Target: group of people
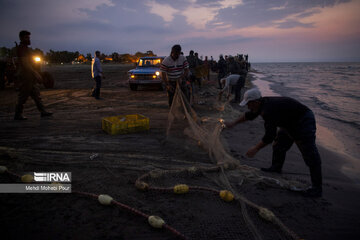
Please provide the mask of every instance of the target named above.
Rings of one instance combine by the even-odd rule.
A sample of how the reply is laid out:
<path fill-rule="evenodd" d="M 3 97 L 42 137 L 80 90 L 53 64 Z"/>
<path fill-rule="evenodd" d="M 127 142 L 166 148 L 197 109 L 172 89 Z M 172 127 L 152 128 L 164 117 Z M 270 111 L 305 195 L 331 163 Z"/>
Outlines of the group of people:
<path fill-rule="evenodd" d="M 189 65 L 189 69 L 190 73 L 189 78 L 190 76 L 190 81 L 194 83 L 196 82 L 198 84 L 199 88 L 201 88 L 202 78 L 204 78 L 204 76 L 200 76 L 202 75 L 200 71 L 203 69 L 206 71 L 205 77 L 208 81 L 210 77 L 209 73 L 210 73 L 211 64 L 213 63 L 213 60 L 209 61 L 207 56 L 205 56 L 205 60 L 203 61 L 200 57 L 199 59 L 198 53 L 193 51 L 194 50 L 190 50 L 189 55 L 185 57 Z"/>
<path fill-rule="evenodd" d="M 185 57 L 182 51 L 180 45 L 174 45 L 169 56 L 164 59 L 161 65 L 162 79 L 166 87 L 168 96 L 169 106 L 171 106 L 177 79 L 181 79 L 179 83 L 188 101 L 190 101 L 193 91 L 196 82 L 201 89 L 202 76 L 199 73 L 199 67 L 204 66 L 206 71 L 206 79 L 209 80 L 209 75 L 210 69 L 218 72 L 218 82 L 220 91 L 219 98 L 227 89 L 227 98 L 230 98 L 231 92 L 235 92 L 235 96 L 231 103 L 240 103 L 241 99 L 241 91 L 244 87 L 247 74 L 249 69 L 248 56 L 246 55 L 239 55 L 235 57 L 231 56 L 225 56 L 225 59 L 221 54 L 218 62 L 213 60 L 212 55 L 209 61 L 206 55 L 204 62 L 197 56 L 199 54 L 190 49 L 189 55 Z"/>
<path fill-rule="evenodd" d="M 241 100 L 241 90 L 244 88 L 245 82 L 249 68 L 248 55 L 241 55 L 241 54 L 235 57 L 231 56 L 226 56 L 220 55 L 219 60 L 217 64 L 219 89 L 222 89 L 219 94 L 219 98 L 220 100 L 222 95 L 227 89 L 227 98 L 231 97 L 230 96 L 231 90 L 235 93 L 235 98 L 230 102 L 235 103 L 239 103 Z"/>
<path fill-rule="evenodd" d="M 267 168 L 260 168 L 265 172 L 281 173 L 285 160 L 286 154 L 294 142 L 299 149 L 306 164 L 309 167 L 312 187 L 303 191 L 304 196 L 311 197 L 322 197 L 322 180 L 321 159 L 315 142 L 316 136 L 316 122 L 313 112 L 306 106 L 294 99 L 287 97 L 262 97 L 261 93 L 258 89 L 254 88 L 245 92 L 243 100 L 239 106 L 247 106 L 249 110 L 234 121 L 225 122 L 225 128 L 231 128 L 240 123 L 256 119 L 259 115 L 264 119 L 265 133 L 262 139 L 253 147 L 248 150 L 246 155 L 251 158 L 255 156 L 258 151 L 271 143 L 273 144 L 272 165 Z M 174 45 L 171 50 L 170 56 L 165 58 L 161 65 L 162 78 L 167 88 L 170 107 L 173 99 L 177 81 L 182 91 L 186 91 L 186 84 L 184 84 L 189 75 L 189 65 L 188 61 L 181 53 L 181 49 L 180 45 Z M 230 55 L 226 61 L 221 55 L 218 63 L 219 78 L 219 87 L 223 87 L 222 92 L 231 85 L 235 86 L 235 94 L 244 84 L 248 68 L 245 64 L 241 65 L 239 63 L 248 61 L 240 58 L 236 60 Z M 240 93 L 234 100 L 239 101 Z"/>
<path fill-rule="evenodd" d="M 260 115 L 264 120 L 265 134 L 261 140 L 253 147 L 246 152 L 247 157 L 254 157 L 257 152 L 269 144 L 273 143 L 272 165 L 268 168 L 262 168 L 263 171 L 270 172 L 281 173 L 285 158 L 287 152 L 295 142 L 299 149 L 306 164 L 309 168 L 311 177 L 312 187 L 304 192 L 305 196 L 316 197 L 322 196 L 322 184 L 321 161 L 315 142 L 316 124 L 313 112 L 307 107 L 294 99 L 286 97 L 262 97 L 260 91 L 254 88 L 245 92 L 243 100 L 239 106 L 247 106 L 249 111 L 244 114 L 234 121 L 225 123 L 226 128 L 232 128 L 237 124 L 252 120 Z M 27 120 L 23 115 L 23 106 L 30 95 L 33 98 L 42 117 L 47 117 L 53 114 L 45 110 L 40 96 L 40 92 L 36 83 L 41 81 L 41 76 L 34 69 L 31 65 L 31 55 L 28 47 L 30 44 L 30 32 L 26 31 L 20 31 L 19 36 L 21 41 L 17 50 L 18 60 L 17 74 L 21 82 L 16 106 L 14 120 Z M 191 87 L 193 63 L 192 53 L 187 57 L 181 54 L 181 45 L 174 45 L 169 56 L 162 61 L 160 69 L 162 73 L 162 78 L 167 90 L 169 106 L 171 106 L 177 85 L 178 85 L 188 98 L 190 97 L 186 94 Z M 243 87 L 248 68 L 243 63 L 247 63 L 247 59 L 237 58 L 230 56 L 226 60 L 221 56 L 217 64 L 219 84 L 223 91 L 231 85 L 235 86 L 235 95 L 238 90 L 238 86 Z M 96 51 L 95 57 L 92 62 L 92 75 L 96 84 L 91 95 L 98 100 L 100 95 L 101 79 L 103 76 L 99 58 L 100 52 Z M 236 101 L 241 100 L 237 97 L 234 97 Z"/>
<path fill-rule="evenodd" d="M 43 81 L 41 76 L 34 66 L 32 59 L 32 53 L 29 47 L 31 44 L 30 35 L 32 34 L 28 31 L 24 30 L 19 33 L 20 44 L 16 47 L 16 73 L 18 81 L 18 97 L 16 105 L 15 110 L 14 120 L 28 120 L 23 114 L 24 105 L 29 97 L 33 99 L 42 117 L 48 117 L 53 115 L 53 113 L 46 111 L 41 98 L 39 88 L 37 83 L 41 83 Z M 93 79 L 95 80 L 95 85 L 91 94 L 96 99 L 100 99 L 101 80 L 103 76 L 102 70 L 99 57 L 100 57 L 100 52 L 96 50 L 95 55 L 92 61 L 91 70 Z"/>

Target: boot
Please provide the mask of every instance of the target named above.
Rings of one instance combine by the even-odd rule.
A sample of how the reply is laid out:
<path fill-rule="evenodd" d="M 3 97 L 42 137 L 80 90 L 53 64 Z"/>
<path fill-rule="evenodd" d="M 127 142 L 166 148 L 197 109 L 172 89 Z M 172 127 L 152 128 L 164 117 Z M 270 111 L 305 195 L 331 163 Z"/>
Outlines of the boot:
<path fill-rule="evenodd" d="M 304 191 L 303 192 L 303 196 L 307 197 L 314 198 L 322 197 L 322 188 L 320 187 L 314 187 L 314 186 Z"/>
<path fill-rule="evenodd" d="M 48 117 L 53 115 L 53 113 L 52 112 L 42 111 L 41 114 L 42 119 L 44 117 Z"/>
<path fill-rule="evenodd" d="M 17 103 L 15 110 L 14 120 L 27 120 L 27 118 L 22 115 L 23 110 L 23 106 L 18 104 Z"/>
<path fill-rule="evenodd" d="M 15 115 L 14 118 L 14 120 L 27 120 L 27 118 L 21 115 Z"/>
<path fill-rule="evenodd" d="M 268 168 L 261 168 L 262 171 L 266 172 L 270 172 L 281 173 L 282 172 L 281 168 L 277 168 L 277 167 L 272 166 Z"/>
<path fill-rule="evenodd" d="M 95 94 L 93 95 L 95 95 L 95 99 L 99 100 L 100 98 L 100 88 L 96 88 L 95 90 Z"/>

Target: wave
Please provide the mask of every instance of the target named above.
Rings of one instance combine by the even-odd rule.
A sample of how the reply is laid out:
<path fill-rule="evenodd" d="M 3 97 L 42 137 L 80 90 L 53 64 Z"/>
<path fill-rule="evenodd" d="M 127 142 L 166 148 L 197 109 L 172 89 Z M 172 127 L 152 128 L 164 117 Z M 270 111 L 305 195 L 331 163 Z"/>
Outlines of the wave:
<path fill-rule="evenodd" d="M 314 96 L 310 96 L 310 100 L 311 98 L 315 103 L 318 106 L 322 109 L 328 111 L 335 112 L 338 110 L 331 107 L 325 102 L 321 101 L 318 97 Z"/>
<path fill-rule="evenodd" d="M 352 121 L 350 121 L 336 117 L 329 116 L 325 116 L 328 118 L 332 120 L 333 120 L 349 125 L 359 130 L 360 130 L 360 124 L 356 122 Z"/>

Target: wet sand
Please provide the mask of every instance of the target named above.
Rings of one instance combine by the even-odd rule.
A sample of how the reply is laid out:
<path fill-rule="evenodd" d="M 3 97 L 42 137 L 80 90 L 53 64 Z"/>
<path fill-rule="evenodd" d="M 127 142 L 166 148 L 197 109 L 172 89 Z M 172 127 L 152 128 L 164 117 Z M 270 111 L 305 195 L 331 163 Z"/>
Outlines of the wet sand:
<path fill-rule="evenodd" d="M 4 165 L 14 172 L 20 173 L 38 171 L 71 171 L 73 176 L 73 188 L 98 194 L 106 193 L 119 200 L 146 213 L 164 216 L 177 228 L 189 229 L 192 221 L 198 224 L 192 228 L 209 225 L 213 216 L 208 212 L 212 202 L 200 195 L 186 200 L 184 208 L 167 211 L 181 201 L 166 197 L 145 196 L 134 188 L 134 183 L 139 176 L 153 169 L 171 169 L 178 167 L 198 165 L 211 166 L 207 153 L 199 148 L 194 148 L 186 139 L 170 142 L 165 137 L 168 110 L 166 93 L 155 88 L 143 88 L 138 91 L 130 91 L 126 83 L 126 72 L 133 66 L 121 65 L 104 65 L 105 78 L 101 94 L 102 100 L 96 100 L 89 96 L 93 82 L 90 77 L 90 66 L 80 65 L 76 66 L 52 66 L 47 69 L 54 75 L 56 83 L 54 90 L 42 89 L 42 97 L 48 110 L 54 112 L 54 116 L 47 119 L 41 119 L 32 100 L 27 101 L 24 114 L 30 119 L 24 122 L 17 122 L 12 120 L 16 97 L 14 89 L 8 88 L 0 93 L 0 165 Z M 5 239 L 35 238 L 40 239 L 172 239 L 175 237 L 168 232 L 151 229 L 143 220 L 121 209 L 101 206 L 94 201 L 72 194 L 1 194 L 0 199 L 1 222 Z M 360 239 L 360 191 L 358 186 L 340 171 L 343 164 L 343 157 L 318 146 L 323 162 L 324 188 L 323 198 L 309 199 L 283 189 L 265 187 L 261 185 L 243 184 L 238 190 L 250 200 L 273 211 L 287 226 L 304 239 Z M 231 155 L 238 159 L 241 163 L 257 167 L 269 166 L 271 159 L 271 147 L 264 148 L 253 160 L 244 157 L 246 150 L 260 139 L 264 132 L 262 119 L 257 119 L 223 132 L 224 142 Z M 101 117 L 138 113 L 150 117 L 150 128 L 149 132 L 111 136 L 101 131 Z M 309 173 L 295 145 L 289 152 L 285 163 L 283 177 L 309 182 Z M 200 116 L 214 115 L 211 105 L 215 98 L 204 95 L 196 99 L 206 104 L 195 105 L 195 109 Z M 219 239 L 219 235 L 194 234 L 188 233 L 194 239 Z M 15 177 L 0 174 L 0 182 L 9 183 L 18 181 Z M 217 216 L 225 209 L 213 207 L 211 213 Z M 214 80 L 202 89 L 217 87 Z M 92 153 L 99 153 L 99 157 L 93 160 L 88 159 Z M 247 110 L 234 105 L 234 109 L 240 112 Z M 234 116 L 224 116 L 228 120 Z M 241 179 L 231 179 L 235 183 Z M 263 239 L 273 239 L 271 235 Z M 205 227 L 203 231 L 212 232 Z"/>

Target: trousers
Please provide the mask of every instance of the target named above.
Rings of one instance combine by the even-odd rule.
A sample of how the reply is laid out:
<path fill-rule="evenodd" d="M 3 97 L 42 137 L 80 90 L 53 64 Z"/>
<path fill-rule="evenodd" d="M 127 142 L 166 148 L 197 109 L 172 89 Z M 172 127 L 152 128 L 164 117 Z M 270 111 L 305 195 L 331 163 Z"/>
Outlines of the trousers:
<path fill-rule="evenodd" d="M 191 94 L 191 83 L 186 81 L 181 81 L 180 86 L 181 89 L 185 96 L 187 101 L 190 102 Z M 177 86 L 176 81 L 172 81 L 168 83 L 172 86 L 173 90 L 167 90 L 168 101 L 169 107 L 171 107 L 175 93 L 176 89 Z"/>
<path fill-rule="evenodd" d="M 314 115 L 312 111 L 308 111 L 297 124 L 296 129 L 290 132 L 283 128 L 279 128 L 275 139 L 273 145 L 272 166 L 273 168 L 281 170 L 285 161 L 286 153 L 291 147 L 293 145 L 294 141 L 302 155 L 302 157 L 305 163 L 309 168 L 310 172 L 311 180 L 313 187 L 322 187 L 322 180 L 321 159 L 315 142 L 316 136 L 315 134 L 316 130 L 316 124 Z"/>
<path fill-rule="evenodd" d="M 98 76 L 94 78 L 95 84 L 95 85 L 92 92 L 92 96 L 96 98 L 99 98 L 100 96 L 101 80 L 101 76 Z"/>
<path fill-rule="evenodd" d="M 29 96 L 33 99 L 37 107 L 40 112 L 44 112 L 45 111 L 40 94 L 40 91 L 36 83 L 36 80 L 31 76 L 21 75 L 18 77 L 22 79 L 19 89 L 18 97 L 15 111 L 15 115 L 17 116 L 21 116 L 23 112 L 24 106 Z"/>
<path fill-rule="evenodd" d="M 241 90 L 245 85 L 245 83 L 246 75 L 240 75 L 240 78 L 238 80 L 236 85 L 235 86 L 235 96 L 234 100 L 237 102 L 240 102 L 241 100 Z"/>

